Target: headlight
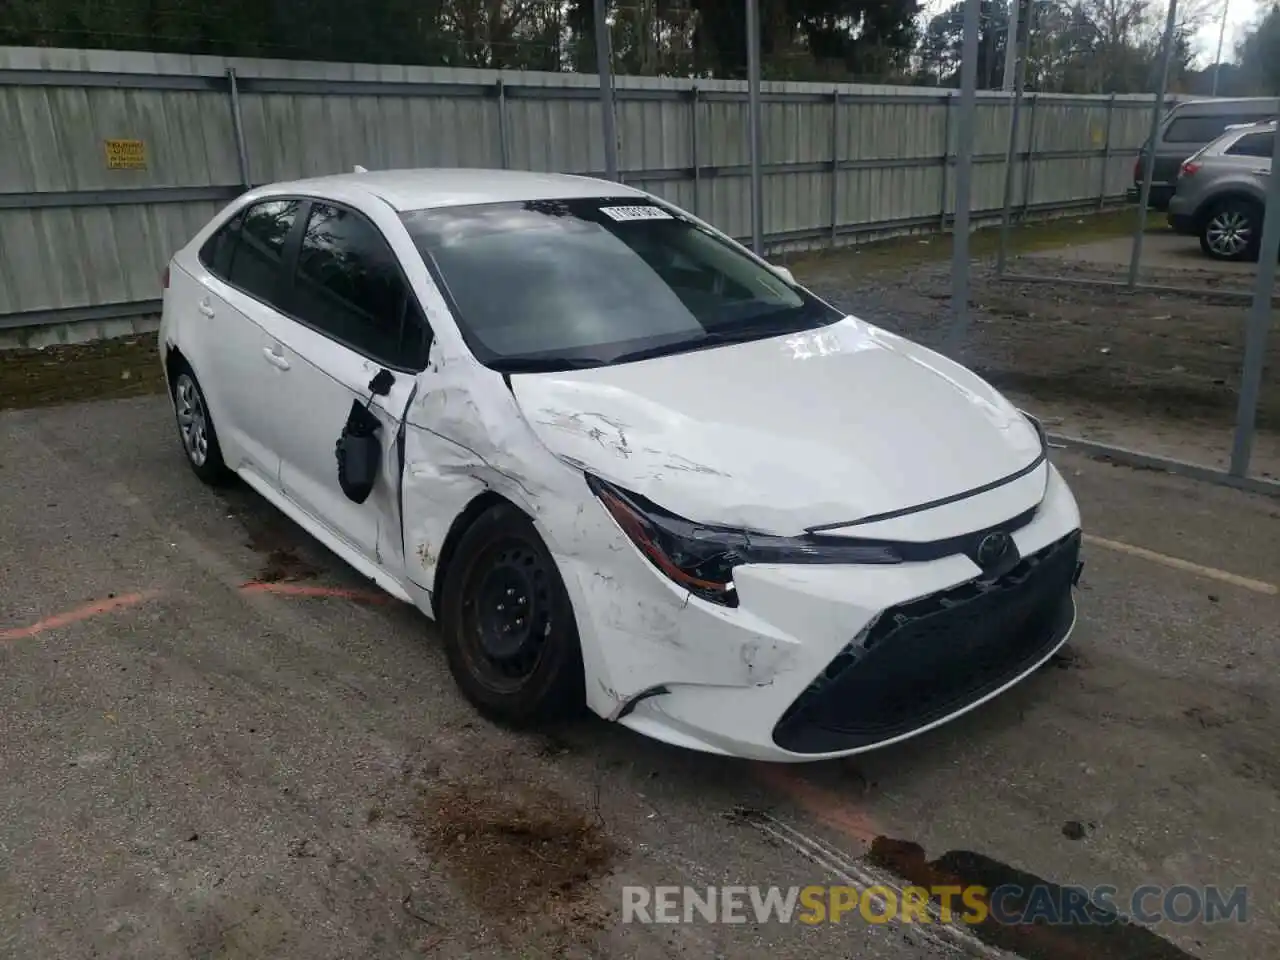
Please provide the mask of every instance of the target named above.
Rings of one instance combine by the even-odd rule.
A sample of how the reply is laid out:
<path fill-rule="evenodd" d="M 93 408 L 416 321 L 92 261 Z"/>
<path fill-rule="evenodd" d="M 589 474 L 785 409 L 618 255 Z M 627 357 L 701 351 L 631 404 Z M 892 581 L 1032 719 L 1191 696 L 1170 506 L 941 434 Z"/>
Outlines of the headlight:
<path fill-rule="evenodd" d="M 588 473 L 587 483 L 629 538 L 658 569 L 676 583 L 703 599 L 729 606 L 738 605 L 731 574 L 736 566 L 749 563 L 764 564 L 806 563 L 811 564 L 896 564 L 904 559 L 890 545 L 826 536 L 779 537 L 750 531 L 697 524 L 670 513 L 635 494 L 628 493 Z"/>

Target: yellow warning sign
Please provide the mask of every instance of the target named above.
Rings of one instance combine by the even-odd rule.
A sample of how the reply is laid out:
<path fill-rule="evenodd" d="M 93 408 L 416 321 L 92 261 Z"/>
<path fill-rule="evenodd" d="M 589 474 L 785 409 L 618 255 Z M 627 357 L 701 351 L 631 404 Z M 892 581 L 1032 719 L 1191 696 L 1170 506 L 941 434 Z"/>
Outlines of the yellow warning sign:
<path fill-rule="evenodd" d="M 126 169 L 145 170 L 147 166 L 145 143 L 141 140 L 123 139 L 108 139 L 104 141 L 107 165 L 108 169 Z"/>

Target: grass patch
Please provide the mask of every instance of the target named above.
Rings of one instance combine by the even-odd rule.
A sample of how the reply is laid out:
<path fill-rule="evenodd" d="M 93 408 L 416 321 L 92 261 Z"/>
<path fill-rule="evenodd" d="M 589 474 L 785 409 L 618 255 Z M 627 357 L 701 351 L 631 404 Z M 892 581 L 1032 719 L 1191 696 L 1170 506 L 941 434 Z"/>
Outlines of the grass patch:
<path fill-rule="evenodd" d="M 78 344 L 57 345 L 41 349 L 23 348 L 0 351 L 0 409 L 49 406 L 67 403 L 138 396 L 163 392 L 164 384 L 156 334 L 147 334 Z"/>
<path fill-rule="evenodd" d="M 953 234 L 930 233 L 896 237 L 832 249 L 798 252 L 777 259 L 796 272 L 807 271 L 820 272 L 825 268 L 855 257 L 860 273 L 892 270 L 949 259 L 953 249 Z M 1010 232 L 1009 253 L 1015 255 L 1044 251 L 1132 235 L 1137 219 L 1136 208 L 1125 208 L 1099 213 L 1087 213 L 1013 225 Z M 970 253 L 973 258 L 992 257 L 999 252 L 1000 224 L 993 224 L 974 231 L 970 237 Z M 1153 211 L 1148 214 L 1146 232 L 1166 230 L 1164 215 Z"/>

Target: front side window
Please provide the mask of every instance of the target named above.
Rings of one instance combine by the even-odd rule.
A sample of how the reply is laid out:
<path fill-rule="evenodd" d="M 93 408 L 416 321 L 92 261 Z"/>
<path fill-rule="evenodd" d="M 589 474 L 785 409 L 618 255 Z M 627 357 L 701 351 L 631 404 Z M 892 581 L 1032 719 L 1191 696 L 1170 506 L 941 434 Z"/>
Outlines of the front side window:
<path fill-rule="evenodd" d="M 277 306 L 281 285 L 285 241 L 293 227 L 300 203 L 294 200 L 272 200 L 250 206 L 238 220 L 238 239 L 231 250 L 226 279 L 234 286 L 269 305 Z"/>
<path fill-rule="evenodd" d="M 351 210 L 313 201 L 298 256 L 291 313 L 324 333 L 379 362 L 404 369 L 423 369 L 429 340 L 426 321 L 399 268 L 396 256 L 377 229 L 365 218 Z"/>
<path fill-rule="evenodd" d="M 646 200 L 626 197 L 499 203 L 418 211 L 402 215 L 407 229 L 452 305 L 461 331 L 476 357 L 491 368 L 510 372 L 596 366 L 810 329 L 837 321 L 842 315 L 700 226 Z"/>

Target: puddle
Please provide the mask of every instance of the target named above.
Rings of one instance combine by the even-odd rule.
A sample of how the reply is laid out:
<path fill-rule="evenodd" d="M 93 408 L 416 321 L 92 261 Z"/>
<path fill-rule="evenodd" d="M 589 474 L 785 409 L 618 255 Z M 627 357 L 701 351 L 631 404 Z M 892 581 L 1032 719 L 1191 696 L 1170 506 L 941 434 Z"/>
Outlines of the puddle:
<path fill-rule="evenodd" d="M 1049 926 L 1041 923 L 1018 925 L 1000 924 L 991 919 L 965 928 L 988 945 L 1016 953 L 1023 960 L 1197 960 L 1191 955 L 1144 927 L 1119 918 L 1114 912 L 1092 904 L 1084 904 L 1078 895 L 1059 886 L 985 856 L 967 851 L 950 851 L 935 860 L 926 861 L 922 847 L 912 842 L 880 837 L 874 841 L 867 859 L 879 866 L 892 871 L 906 881 L 919 886 L 980 885 L 990 890 L 1007 885 L 1026 891 L 1037 889 L 1048 891 L 1052 904 L 1076 905 L 1089 922 Z M 1002 898 L 1003 907 L 1016 913 L 1029 907 L 1030 894 Z"/>
<path fill-rule="evenodd" d="M 445 783 L 425 788 L 415 832 L 422 847 L 445 863 L 450 875 L 482 913 L 518 930 L 520 938 L 570 937 L 578 943 L 609 924 L 609 909 L 596 898 L 595 882 L 608 874 L 622 851 L 605 833 L 599 820 L 549 789 L 506 781 L 499 783 Z"/>

